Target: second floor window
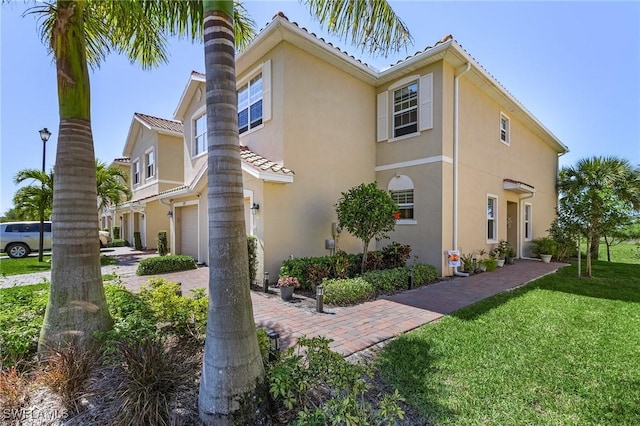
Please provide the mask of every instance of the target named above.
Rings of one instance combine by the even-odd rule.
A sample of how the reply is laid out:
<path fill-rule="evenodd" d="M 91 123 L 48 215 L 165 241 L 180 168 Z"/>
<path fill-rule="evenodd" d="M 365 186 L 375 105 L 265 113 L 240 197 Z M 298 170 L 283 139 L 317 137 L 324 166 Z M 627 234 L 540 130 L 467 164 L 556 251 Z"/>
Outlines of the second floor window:
<path fill-rule="evenodd" d="M 500 121 L 500 141 L 508 145 L 510 143 L 509 136 L 509 118 L 504 115 L 501 114 Z"/>
<path fill-rule="evenodd" d="M 155 166 L 154 153 L 155 152 L 151 151 L 145 154 L 146 172 L 146 178 L 149 178 L 154 176 L 155 172 Z"/>
<path fill-rule="evenodd" d="M 133 161 L 132 168 L 133 184 L 136 185 L 140 183 L 140 166 L 139 161 L 135 161 L 134 163 Z"/>
<path fill-rule="evenodd" d="M 239 133 L 241 134 L 262 124 L 263 120 L 263 89 L 262 74 L 259 74 L 238 90 L 238 117 Z"/>
<path fill-rule="evenodd" d="M 393 122 L 393 136 L 396 137 L 418 132 L 418 83 L 414 82 L 410 84 L 394 91 Z"/>
<path fill-rule="evenodd" d="M 194 137 L 193 156 L 199 155 L 207 150 L 207 118 L 206 113 L 197 118 L 193 121 Z"/>

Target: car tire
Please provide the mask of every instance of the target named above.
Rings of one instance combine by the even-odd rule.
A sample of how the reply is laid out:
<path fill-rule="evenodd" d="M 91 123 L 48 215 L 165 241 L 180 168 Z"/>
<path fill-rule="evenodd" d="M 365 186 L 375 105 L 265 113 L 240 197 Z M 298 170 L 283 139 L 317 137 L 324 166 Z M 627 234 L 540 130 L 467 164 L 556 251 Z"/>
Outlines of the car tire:
<path fill-rule="evenodd" d="M 23 258 L 28 256 L 30 252 L 29 248 L 26 244 L 22 243 L 11 243 L 7 248 L 7 254 L 12 258 Z"/>

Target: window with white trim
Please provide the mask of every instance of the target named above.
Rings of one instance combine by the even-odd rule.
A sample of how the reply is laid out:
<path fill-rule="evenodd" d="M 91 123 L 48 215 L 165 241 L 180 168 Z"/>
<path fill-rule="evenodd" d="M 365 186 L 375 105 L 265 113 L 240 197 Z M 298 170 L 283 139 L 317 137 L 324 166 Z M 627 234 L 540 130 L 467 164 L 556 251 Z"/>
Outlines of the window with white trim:
<path fill-rule="evenodd" d="M 500 118 L 500 141 L 508 145 L 510 144 L 510 122 L 509 118 L 505 115 L 501 113 Z"/>
<path fill-rule="evenodd" d="M 193 157 L 207 151 L 207 117 L 206 112 L 193 120 Z"/>
<path fill-rule="evenodd" d="M 393 136 L 398 137 L 418 132 L 418 82 L 416 81 L 395 91 L 394 90 L 393 121 Z"/>
<path fill-rule="evenodd" d="M 527 242 L 532 240 L 532 204 L 528 203 L 525 203 L 524 208 L 524 238 Z"/>
<path fill-rule="evenodd" d="M 155 163 L 154 152 L 155 151 L 151 150 L 145 153 L 146 177 L 148 179 L 154 176 L 155 174 Z"/>
<path fill-rule="evenodd" d="M 132 164 L 132 169 L 133 185 L 137 185 L 140 184 L 140 164 L 139 160 L 135 160 Z"/>
<path fill-rule="evenodd" d="M 241 87 L 238 91 L 238 119 L 239 133 L 241 134 L 262 124 L 263 120 L 263 85 L 262 72 L 254 77 L 246 84 Z"/>
<path fill-rule="evenodd" d="M 498 206 L 497 201 L 497 197 L 489 195 L 487 197 L 487 214 L 486 218 L 487 222 L 487 236 L 486 234 L 487 241 L 497 241 L 497 210 Z"/>
<path fill-rule="evenodd" d="M 402 175 L 396 175 L 389 181 L 388 188 L 393 199 L 398 205 L 399 208 L 397 220 L 401 222 L 405 220 L 413 221 L 415 217 L 414 214 L 414 186 L 412 181 L 408 176 Z"/>

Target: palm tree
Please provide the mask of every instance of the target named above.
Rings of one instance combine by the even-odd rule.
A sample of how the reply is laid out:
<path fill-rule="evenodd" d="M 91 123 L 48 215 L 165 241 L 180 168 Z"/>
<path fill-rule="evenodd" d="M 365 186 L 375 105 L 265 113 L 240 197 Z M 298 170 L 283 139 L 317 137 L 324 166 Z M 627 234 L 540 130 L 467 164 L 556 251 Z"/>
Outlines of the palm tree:
<path fill-rule="evenodd" d="M 89 65 L 97 68 L 111 51 L 124 54 L 132 61 L 139 62 L 145 69 L 167 61 L 165 46 L 167 34 L 188 34 L 194 39 L 202 36 L 201 25 L 188 25 L 201 17 L 202 6 L 197 2 L 65 0 L 35 6 L 28 12 L 42 15 L 41 37 L 49 44 L 56 66 L 60 123 L 56 157 L 55 192 L 53 196 L 53 248 L 55 255 L 52 259 L 51 289 L 39 342 L 39 353 L 47 352 L 50 347 L 58 347 L 72 343 L 84 348 L 90 348 L 94 342 L 94 332 L 106 331 L 111 327 L 112 321 L 108 311 L 101 277 L 96 210 L 98 203 L 96 187 L 96 174 L 90 112 L 90 100 Z"/>
<path fill-rule="evenodd" d="M 38 220 L 40 216 L 40 212 L 43 211 L 43 217 L 50 217 L 52 212 L 53 192 L 53 171 L 48 174 L 40 170 L 32 169 L 25 169 L 19 171 L 14 178 L 14 183 L 19 184 L 30 179 L 32 183 L 18 189 L 13 198 L 13 202 L 21 216 L 25 220 Z"/>
<path fill-rule="evenodd" d="M 587 239 L 587 276 L 591 277 L 591 260 L 593 255 L 597 256 L 600 239 L 601 235 L 611 228 L 610 219 L 620 217 L 619 212 L 630 211 L 640 209 L 640 168 L 635 168 L 626 160 L 615 157 L 594 157 L 580 160 L 575 167 L 567 166 L 559 172 L 558 188 L 560 196 L 560 207 L 565 212 L 569 212 L 574 221 Z"/>
<path fill-rule="evenodd" d="M 249 288 L 249 277 L 243 207 L 243 189 L 238 130 L 234 40 L 234 4 L 229 1 L 204 0 L 204 47 L 205 53 L 208 162 L 209 278 L 209 302 L 205 349 L 199 396 L 199 418 L 206 425 L 231 424 L 253 424 L 267 398 L 262 361 L 258 347 Z M 330 1 L 308 0 L 312 13 L 329 26 L 330 31 L 347 36 L 364 48 L 368 46 L 373 50 L 387 51 L 410 39 L 407 30 L 385 1 Z"/>
<path fill-rule="evenodd" d="M 131 191 L 127 184 L 128 180 L 128 175 L 123 169 L 113 166 L 109 167 L 103 162 L 96 159 L 96 174 L 97 186 L 98 210 L 111 206 L 119 205 L 124 200 L 130 199 L 131 195 Z"/>

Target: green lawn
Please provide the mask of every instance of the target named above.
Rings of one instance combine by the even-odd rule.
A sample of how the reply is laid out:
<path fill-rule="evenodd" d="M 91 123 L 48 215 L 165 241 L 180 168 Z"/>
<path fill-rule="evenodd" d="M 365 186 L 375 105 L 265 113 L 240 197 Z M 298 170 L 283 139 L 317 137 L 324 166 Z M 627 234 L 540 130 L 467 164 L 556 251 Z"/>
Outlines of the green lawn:
<path fill-rule="evenodd" d="M 6 259 L 0 259 L 0 275 L 10 276 L 13 275 L 19 275 L 37 272 L 49 271 L 51 267 L 51 254 L 46 252 L 43 254 L 43 262 L 38 262 L 38 256 L 19 259 L 14 259 L 10 258 Z M 108 256 L 101 256 L 101 265 L 110 265 L 116 263 L 116 259 Z"/>
<path fill-rule="evenodd" d="M 396 387 L 412 406 L 434 424 L 477 425 L 640 425 L 640 264 L 594 262 L 594 279 L 576 279 L 576 266 L 571 266 L 518 290 L 493 297 L 398 338 L 382 350 L 377 360 L 384 382 Z"/>

